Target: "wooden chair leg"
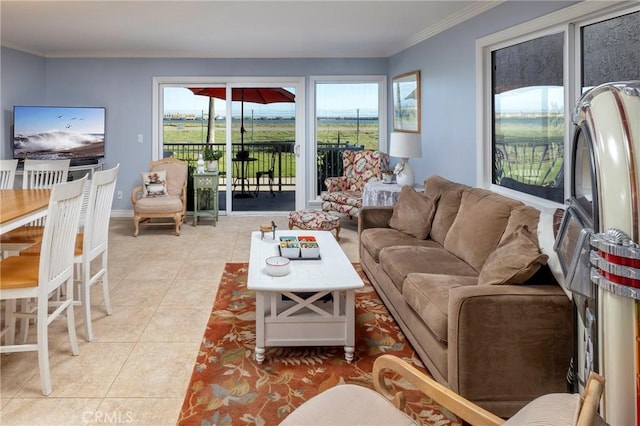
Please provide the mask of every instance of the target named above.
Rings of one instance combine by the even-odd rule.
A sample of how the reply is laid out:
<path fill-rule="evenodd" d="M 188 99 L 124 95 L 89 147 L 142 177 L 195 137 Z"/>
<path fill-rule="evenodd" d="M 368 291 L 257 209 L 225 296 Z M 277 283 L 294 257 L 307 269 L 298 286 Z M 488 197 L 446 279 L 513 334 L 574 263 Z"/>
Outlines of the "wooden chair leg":
<path fill-rule="evenodd" d="M 138 215 L 134 215 L 134 228 L 135 228 L 133 236 L 136 237 L 138 236 L 139 230 L 139 224 L 140 218 Z"/>
<path fill-rule="evenodd" d="M 175 226 L 175 235 L 178 236 L 180 235 L 180 227 L 182 220 L 181 214 L 177 214 L 174 216 Z"/>

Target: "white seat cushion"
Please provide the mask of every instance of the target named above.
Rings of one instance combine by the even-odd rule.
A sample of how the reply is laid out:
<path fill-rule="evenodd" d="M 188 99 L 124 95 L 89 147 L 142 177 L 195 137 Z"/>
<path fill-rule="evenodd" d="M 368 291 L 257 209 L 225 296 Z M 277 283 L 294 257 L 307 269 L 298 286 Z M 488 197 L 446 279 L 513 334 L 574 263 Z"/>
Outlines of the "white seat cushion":
<path fill-rule="evenodd" d="M 368 425 L 418 425 L 415 421 L 404 412 L 399 410 L 388 400 L 376 391 L 361 386 L 349 384 L 342 384 L 329 389 L 307 401 L 295 410 L 283 421 L 281 425 Z"/>
<path fill-rule="evenodd" d="M 519 426 L 522 425 L 540 426 L 544 425 L 563 426 L 572 426 L 576 425 L 580 408 L 580 394 L 573 394 L 557 393 L 544 395 L 537 398 L 525 406 L 506 422 L 505 425 Z"/>

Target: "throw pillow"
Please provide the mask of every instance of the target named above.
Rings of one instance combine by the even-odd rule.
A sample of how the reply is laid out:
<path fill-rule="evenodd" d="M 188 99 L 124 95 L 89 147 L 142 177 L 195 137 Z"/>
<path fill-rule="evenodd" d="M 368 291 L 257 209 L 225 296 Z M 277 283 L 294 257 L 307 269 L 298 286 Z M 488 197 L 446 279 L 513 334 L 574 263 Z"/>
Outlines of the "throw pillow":
<path fill-rule="evenodd" d="M 519 225 L 511 235 L 503 241 L 501 245 L 493 252 L 488 257 L 480 272 L 478 280 L 478 285 L 522 284 L 534 275 L 540 267 L 542 265 L 547 263 L 548 256 L 541 253 L 537 245 L 534 241 L 531 233 L 526 225 Z"/>
<path fill-rule="evenodd" d="M 444 248 L 452 254 L 461 259 L 479 272 L 482 268 L 488 257 L 498 246 L 512 210 L 514 201 L 480 188 L 470 188 L 463 192 L 458 212 L 444 240 Z"/>
<path fill-rule="evenodd" d="M 404 186 L 401 190 L 397 203 L 394 207 L 392 216 L 389 222 L 389 226 L 394 229 L 422 240 L 426 239 L 430 232 L 432 220 L 436 210 L 437 199 L 432 199 L 422 194 L 417 192 L 410 186 Z"/>
<path fill-rule="evenodd" d="M 167 188 L 166 183 L 166 170 L 158 171 L 142 172 L 141 174 L 143 182 L 143 197 L 159 197 L 168 196 Z"/>

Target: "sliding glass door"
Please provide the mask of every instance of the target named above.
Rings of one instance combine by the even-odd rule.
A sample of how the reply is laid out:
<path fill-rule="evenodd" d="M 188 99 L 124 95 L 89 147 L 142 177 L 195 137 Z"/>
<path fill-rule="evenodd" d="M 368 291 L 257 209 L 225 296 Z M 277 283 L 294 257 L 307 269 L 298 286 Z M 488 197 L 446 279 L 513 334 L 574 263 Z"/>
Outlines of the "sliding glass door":
<path fill-rule="evenodd" d="M 234 212 L 274 212 L 295 210 L 304 204 L 304 187 L 296 177 L 304 173 L 304 166 L 297 159 L 300 152 L 301 124 L 297 117 L 302 115 L 303 106 L 295 96 L 303 89 L 303 81 L 284 82 L 260 81 L 219 83 L 203 80 L 166 78 L 157 80 L 157 126 L 157 157 L 172 156 L 188 161 L 191 174 L 195 169 L 199 154 L 217 159 L 220 182 L 219 191 L 219 206 L 221 214 L 230 214 Z M 190 184 L 188 209 L 193 210 L 193 191 Z"/>

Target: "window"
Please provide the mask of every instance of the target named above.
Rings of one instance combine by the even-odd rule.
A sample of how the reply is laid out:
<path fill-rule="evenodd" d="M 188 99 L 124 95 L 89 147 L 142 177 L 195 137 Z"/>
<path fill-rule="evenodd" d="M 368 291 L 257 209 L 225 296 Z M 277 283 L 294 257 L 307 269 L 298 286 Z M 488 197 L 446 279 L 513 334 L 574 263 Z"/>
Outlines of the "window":
<path fill-rule="evenodd" d="M 565 159 L 571 161 L 569 153 L 574 127 L 570 121 L 572 109 L 582 93 L 592 87 L 606 82 L 640 79 L 640 52 L 637 48 L 637 41 L 640 37 L 640 7 L 626 3 L 582 2 L 548 15 L 478 40 L 478 97 L 481 101 L 477 119 L 480 128 L 477 134 L 478 156 L 478 184 L 533 203 L 555 205 L 564 201 L 569 195 Z"/>
<path fill-rule="evenodd" d="M 314 116 L 311 122 L 311 133 L 315 146 L 311 150 L 315 156 L 312 162 L 316 164 L 317 170 L 314 195 L 318 196 L 326 188 L 324 182 L 327 177 L 340 176 L 342 172 L 342 151 L 349 149 L 357 150 L 366 149 L 380 150 L 386 138 L 386 89 L 384 76 L 362 77 L 337 77 L 329 79 L 311 78 L 314 87 L 313 106 Z"/>
<path fill-rule="evenodd" d="M 556 33 L 497 50 L 492 53 L 493 132 L 493 160 L 492 183 L 561 203 L 564 195 L 563 163 L 564 147 L 563 49 L 564 43 L 564 33 Z"/>
<path fill-rule="evenodd" d="M 582 91 L 584 92 L 590 88 L 606 82 L 630 80 L 640 80 L 640 49 L 638 43 L 640 39 L 640 12 L 635 12 L 587 25 L 582 27 L 581 47 L 582 55 Z"/>

